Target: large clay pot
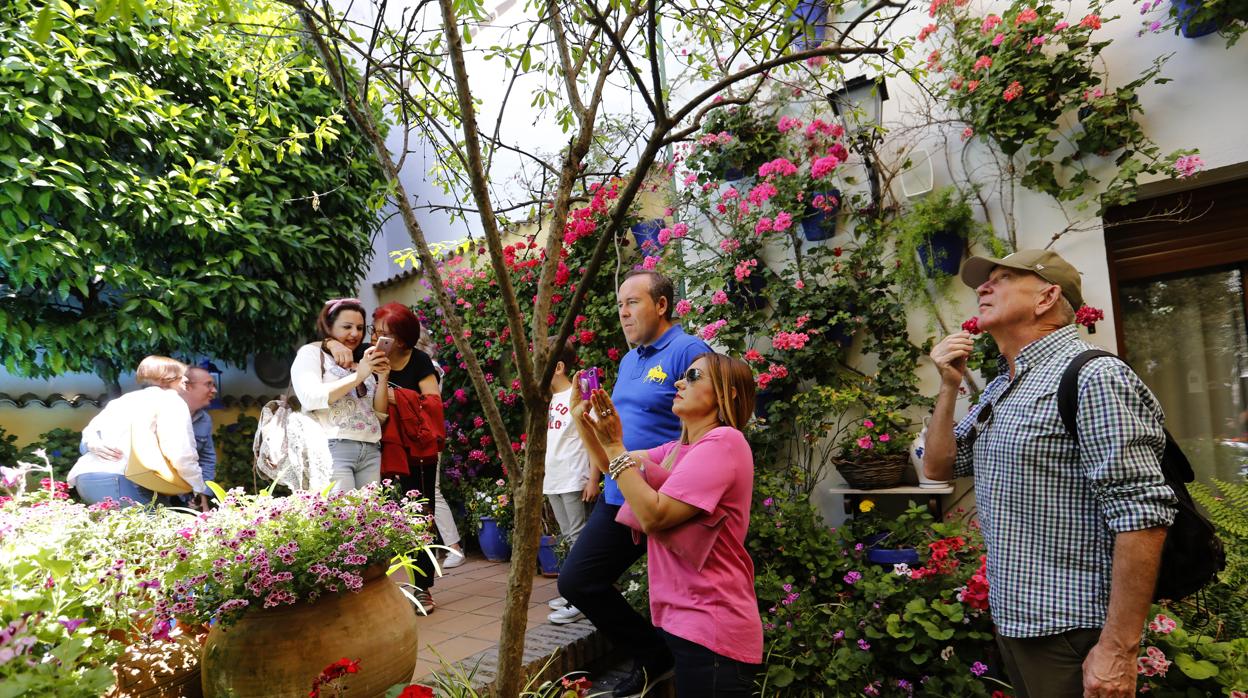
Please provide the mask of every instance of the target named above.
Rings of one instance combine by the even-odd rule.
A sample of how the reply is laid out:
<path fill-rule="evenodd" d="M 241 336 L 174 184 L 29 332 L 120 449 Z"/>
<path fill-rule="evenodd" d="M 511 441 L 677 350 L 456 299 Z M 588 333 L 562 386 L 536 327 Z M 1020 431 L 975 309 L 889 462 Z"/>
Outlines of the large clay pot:
<path fill-rule="evenodd" d="M 113 668 L 117 680 L 114 689 L 107 694 L 109 698 L 198 698 L 202 697 L 199 658 L 201 646 L 194 636 L 180 634 L 170 641 L 141 641 L 127 647 L 124 653 L 115 661 Z"/>
<path fill-rule="evenodd" d="M 250 611 L 230 627 L 214 626 L 208 637 L 201 660 L 203 693 L 206 698 L 306 698 L 315 680 L 327 666 L 343 658 L 360 661 L 360 671 L 340 679 L 347 695 L 357 698 L 383 697 L 390 686 L 411 681 L 417 659 L 417 623 L 412 605 L 393 581 L 384 576 L 384 567 L 376 567 L 365 574 L 366 582 L 359 592 L 326 595 L 314 602 Z"/>

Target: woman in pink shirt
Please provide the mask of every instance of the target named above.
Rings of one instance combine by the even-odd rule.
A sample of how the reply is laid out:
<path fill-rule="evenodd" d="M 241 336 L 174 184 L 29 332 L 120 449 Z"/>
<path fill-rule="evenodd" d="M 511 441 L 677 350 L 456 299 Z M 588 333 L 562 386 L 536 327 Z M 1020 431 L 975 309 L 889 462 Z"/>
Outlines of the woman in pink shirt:
<path fill-rule="evenodd" d="M 741 432 L 753 412 L 755 397 L 753 373 L 746 363 L 724 355 L 705 353 L 696 358 L 677 385 L 672 410 L 682 420 L 682 439 L 645 451 L 626 452 L 622 443 L 623 427 L 606 390 L 595 390 L 587 402 L 579 394 L 579 380 L 574 381 L 573 411 L 594 465 L 615 478 L 627 502 L 617 519 L 647 534 L 651 615 L 676 659 L 675 677 L 677 698 L 748 696 L 754 692 L 754 678 L 762 661 L 763 633 L 755 595 L 753 564 L 745 549 L 753 484 L 753 453 Z"/>

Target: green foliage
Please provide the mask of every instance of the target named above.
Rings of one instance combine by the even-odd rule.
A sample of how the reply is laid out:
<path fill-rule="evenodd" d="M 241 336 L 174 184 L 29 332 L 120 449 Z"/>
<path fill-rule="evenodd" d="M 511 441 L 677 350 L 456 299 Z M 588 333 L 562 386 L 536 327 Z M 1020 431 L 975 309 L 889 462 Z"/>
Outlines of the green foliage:
<path fill-rule="evenodd" d="M 897 277 L 900 290 L 911 300 L 928 298 L 925 292 L 929 281 L 946 290 L 952 277 L 936 267 L 941 260 L 938 256 L 945 251 L 933 248 L 933 237 L 949 234 L 955 235 L 966 244 L 980 243 L 987 247 L 994 257 L 1005 253 L 1002 241 L 993 235 L 989 227 L 976 221 L 968 198 L 955 187 L 950 186 L 929 194 L 892 220 L 887 231 L 894 236 L 898 263 Z M 927 262 L 923 263 L 920 248 L 927 248 Z"/>
<path fill-rule="evenodd" d="M 1178 34 L 1184 25 L 1194 29 L 1213 24 L 1226 41 L 1226 48 L 1231 48 L 1248 29 L 1248 0 L 1204 0 L 1199 2 L 1185 3 L 1181 6 L 1175 3 L 1167 3 L 1161 11 L 1165 16 L 1159 21 L 1155 19 L 1155 14 L 1146 17 L 1142 22 L 1142 34 L 1146 31 L 1154 32 L 1169 31 Z"/>
<path fill-rule="evenodd" d="M 1139 683 L 1141 690 L 1163 698 L 1183 698 L 1189 696 L 1239 696 L 1248 684 L 1248 638 L 1242 637 L 1226 640 L 1219 640 L 1194 630 L 1182 621 L 1165 616 L 1166 607 L 1154 606 L 1151 610 L 1139 660 Z"/>
<path fill-rule="evenodd" d="M 1096 65 L 1101 52 L 1111 42 L 1094 40 L 1095 31 L 1114 17 L 1100 17 L 1104 3 L 1093 3 L 1088 14 L 1078 21 L 1053 4 L 1016 0 L 1000 15 L 977 16 L 965 3 L 935 2 L 937 49 L 930 54 L 927 64 L 937 82 L 933 87 L 969 125 L 968 133 L 992 140 L 1007 157 L 1021 156 L 1022 185 L 1051 195 L 1059 201 L 1079 201 L 1081 208 L 1096 202 L 1099 216 L 1105 209 L 1133 201 L 1139 176 L 1170 171 L 1180 157 L 1196 152 L 1182 149 L 1166 154 L 1143 132 L 1137 90 L 1145 84 L 1167 82 L 1158 76 L 1167 56 L 1158 58 L 1136 79 L 1118 88 L 1109 88 L 1105 69 Z M 1092 174 L 1091 158 L 1115 155 L 1112 177 L 1103 183 Z M 1063 119 L 1078 111 L 1083 126 L 1064 130 Z M 1092 197 L 1093 188 L 1102 183 L 1101 192 Z"/>
<path fill-rule="evenodd" d="M 18 455 L 18 460 L 35 463 L 43 463 L 35 453 L 37 449 L 43 449 L 53 470 L 56 479 L 64 482 L 69 472 L 80 456 L 79 448 L 82 440 L 82 432 L 63 428 L 56 428 L 40 435 L 38 440 L 24 447 Z"/>
<path fill-rule="evenodd" d="M 17 460 L 19 451 L 16 445 L 17 435 L 8 433 L 3 426 L 0 426 L 0 465 L 11 467 L 15 465 Z"/>
<path fill-rule="evenodd" d="M 13 0 L 0 20 L 0 180 L 0 226 L 6 243 L 0 251 L 0 348 L 8 372 L 43 377 L 70 371 L 98 371 L 111 380 L 148 354 L 213 355 L 238 364 L 253 352 L 292 345 L 304 337 L 323 298 L 349 292 L 367 263 L 385 187 L 369 147 L 344 123 L 335 94 L 293 33 L 280 29 L 283 19 L 269 9 L 249 19 L 278 26 L 268 37 L 204 26 L 187 20 L 179 2 L 153 9 L 117 25 L 72 4 Z M 38 7 L 48 8 L 40 22 L 49 32 L 45 43 L 34 36 Z"/>
<path fill-rule="evenodd" d="M 214 436 L 214 441 L 217 457 L 216 471 L 214 481 L 224 489 L 228 490 L 239 487 L 248 492 L 254 492 L 256 481 L 253 477 L 254 462 L 253 443 L 258 424 L 257 418 L 244 414 L 240 414 L 235 422 L 218 426 Z"/>
<path fill-rule="evenodd" d="M 5 650 L 31 643 L 12 660 L 0 664 L 0 696 L 103 696 L 114 683 L 111 664 L 123 650 L 123 643 L 109 636 L 112 630 L 122 638 L 147 629 L 155 602 L 154 591 L 139 584 L 154 576 L 152 570 L 173 545 L 173 533 L 188 517 L 170 510 L 145 510 L 139 507 L 111 512 L 49 497 L 44 490 L 0 504 L 0 529 L 7 532 L 0 540 L 0 573 L 9 588 L 0 609 L 0 626 L 16 631 Z"/>
<path fill-rule="evenodd" d="M 1248 606 L 1243 602 L 1248 596 L 1248 482 L 1233 483 L 1216 480 L 1212 488 L 1201 483 L 1189 483 L 1188 488 L 1194 500 L 1208 512 L 1226 552 L 1226 567 L 1211 584 L 1194 599 L 1190 598 L 1173 605 L 1170 609 L 1192 627 L 1205 629 L 1217 639 L 1248 638 Z"/>
<path fill-rule="evenodd" d="M 855 520 L 837 532 L 826 527 L 806 497 L 794 496 L 790 481 L 781 475 L 759 481 L 747 544 L 756 565 L 756 590 L 763 613 L 766 648 L 763 696 L 858 696 L 869 687 L 883 695 L 908 695 L 906 684 L 928 695 L 988 696 L 993 688 L 971 672 L 975 661 L 990 665 L 994 648 L 991 619 L 987 614 L 981 540 L 974 528 L 958 523 L 935 524 L 925 508 L 913 508 L 895 522 L 873 517 Z M 922 564 L 914 569 L 875 565 L 866 560 L 862 539 L 885 531 L 910 542 L 931 541 L 920 549 Z"/>
<path fill-rule="evenodd" d="M 780 134 L 774 127 L 775 113 L 759 112 L 748 104 L 715 109 L 703 124 L 702 134 L 685 162 L 690 169 L 699 172 L 699 181 L 707 182 L 723 179 L 730 173 L 738 176 L 755 174 L 759 166 L 773 158 L 780 141 Z"/>

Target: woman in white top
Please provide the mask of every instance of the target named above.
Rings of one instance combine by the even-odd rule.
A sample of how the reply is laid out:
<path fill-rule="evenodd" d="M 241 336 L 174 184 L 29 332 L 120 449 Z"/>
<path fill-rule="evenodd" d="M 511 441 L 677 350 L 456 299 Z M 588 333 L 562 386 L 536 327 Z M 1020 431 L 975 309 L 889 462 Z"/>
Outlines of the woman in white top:
<path fill-rule="evenodd" d="M 90 505 L 109 499 L 123 507 L 154 502 L 155 494 L 127 479 L 124 474 L 130 453 L 133 429 L 140 419 L 153 419 L 161 451 L 181 477 L 200 495 L 206 491 L 193 432 L 191 413 L 179 390 L 185 379 L 186 365 L 169 357 L 149 356 L 140 363 L 136 372 L 136 381 L 145 387 L 111 400 L 88 425 L 83 434 L 83 444 L 86 450 L 68 474 L 68 483 L 77 489 L 79 497 Z"/>
<path fill-rule="evenodd" d="M 381 421 L 386 418 L 388 401 L 386 389 L 390 363 L 384 353 L 370 347 L 353 371 L 339 366 L 325 348 L 325 341 L 336 340 L 352 350 L 362 342 L 366 332 L 364 307 L 358 299 L 336 299 L 326 303 L 316 321 L 323 341 L 306 345 L 299 350 L 291 369 L 291 382 L 303 411 L 319 423 L 328 441 L 333 461 L 332 478 L 335 490 L 355 489 L 380 480 L 380 453 Z"/>

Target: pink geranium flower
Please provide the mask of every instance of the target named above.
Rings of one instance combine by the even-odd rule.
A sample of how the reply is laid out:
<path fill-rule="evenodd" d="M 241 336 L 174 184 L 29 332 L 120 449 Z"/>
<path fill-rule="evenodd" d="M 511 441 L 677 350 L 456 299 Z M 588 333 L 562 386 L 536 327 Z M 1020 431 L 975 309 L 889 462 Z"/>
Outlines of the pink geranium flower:
<path fill-rule="evenodd" d="M 1013 81 L 1003 92 L 1003 98 L 1007 103 L 1021 96 L 1023 92 L 1023 86 L 1017 81 Z"/>

